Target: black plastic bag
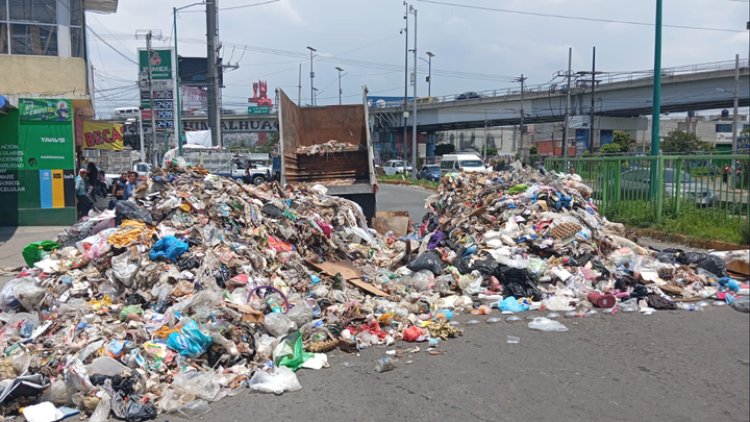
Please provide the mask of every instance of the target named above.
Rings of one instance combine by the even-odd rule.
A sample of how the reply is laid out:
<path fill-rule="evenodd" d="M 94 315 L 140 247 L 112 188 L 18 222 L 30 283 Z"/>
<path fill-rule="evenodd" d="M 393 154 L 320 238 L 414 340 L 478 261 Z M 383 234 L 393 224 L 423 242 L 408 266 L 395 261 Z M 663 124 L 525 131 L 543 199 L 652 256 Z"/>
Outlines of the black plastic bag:
<path fill-rule="evenodd" d="M 660 296 L 658 294 L 652 293 L 646 296 L 646 301 L 650 307 L 659 310 L 673 310 L 677 309 L 676 303 Z"/>
<path fill-rule="evenodd" d="M 427 251 L 419 256 L 406 266 L 408 269 L 415 272 L 422 270 L 428 270 L 437 276 L 442 273 L 443 265 L 440 255 L 434 251 Z"/>
<path fill-rule="evenodd" d="M 149 402 L 142 402 L 142 397 L 134 394 L 126 397 L 119 393 L 115 393 L 112 401 L 111 410 L 116 418 L 130 422 L 140 422 L 157 418 L 157 410 L 153 403 Z"/>
<path fill-rule="evenodd" d="M 701 268 L 719 277 L 725 276 L 726 270 L 724 261 L 719 257 L 702 252 L 687 252 L 679 255 L 678 259 L 681 264 L 686 265 L 694 265 L 699 268 Z"/>
<path fill-rule="evenodd" d="M 134 202 L 121 200 L 122 201 L 117 201 L 115 208 L 116 212 L 116 217 L 120 220 L 124 218 L 143 222 L 150 225 L 155 224 L 151 215 L 146 209 L 139 206 Z"/>
<path fill-rule="evenodd" d="M 49 380 L 41 374 L 36 374 L 32 375 L 26 375 L 17 377 L 7 384 L 4 390 L 0 391 L 0 404 L 21 397 L 32 397 L 40 395 L 42 392 L 50 386 Z"/>
<path fill-rule="evenodd" d="M 527 297 L 531 297 L 534 301 L 538 301 L 542 299 L 542 293 L 538 289 L 535 283 L 528 273 L 526 269 L 522 269 L 505 266 L 499 266 L 499 270 L 496 275 L 502 285 L 505 295 L 509 294 L 517 298 Z"/>
<path fill-rule="evenodd" d="M 280 219 L 284 217 L 283 211 L 276 206 L 270 203 L 265 203 L 261 209 L 261 212 L 264 216 L 277 219 Z"/>

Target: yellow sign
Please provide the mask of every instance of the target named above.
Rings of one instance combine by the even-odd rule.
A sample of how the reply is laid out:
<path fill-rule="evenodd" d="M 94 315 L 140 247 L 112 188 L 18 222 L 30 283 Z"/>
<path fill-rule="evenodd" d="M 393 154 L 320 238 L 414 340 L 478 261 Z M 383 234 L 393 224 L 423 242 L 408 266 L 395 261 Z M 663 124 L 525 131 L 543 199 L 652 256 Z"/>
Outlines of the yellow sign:
<path fill-rule="evenodd" d="M 83 130 L 84 140 L 83 147 L 87 149 L 119 150 L 123 150 L 123 124 L 112 122 L 90 121 L 83 122 Z"/>

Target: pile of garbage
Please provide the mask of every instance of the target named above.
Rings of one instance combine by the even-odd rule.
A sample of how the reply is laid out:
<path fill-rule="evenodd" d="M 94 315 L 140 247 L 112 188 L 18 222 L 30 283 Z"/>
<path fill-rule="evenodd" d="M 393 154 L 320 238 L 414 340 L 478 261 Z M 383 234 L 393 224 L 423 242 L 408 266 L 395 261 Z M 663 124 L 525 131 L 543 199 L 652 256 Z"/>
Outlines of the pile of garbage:
<path fill-rule="evenodd" d="M 358 145 L 334 140 L 330 140 L 323 143 L 306 146 L 299 146 L 296 151 L 297 154 L 302 155 L 323 155 L 337 152 L 358 151 L 361 147 Z"/>
<path fill-rule="evenodd" d="M 328 366 L 327 351 L 355 352 L 374 345 L 427 341 L 432 345 L 462 334 L 455 313 L 488 314 L 501 311 L 518 321 L 517 313 L 537 309 L 579 318 L 597 311 L 652 313 L 654 309 L 701 308 L 705 300 L 713 297 L 747 312 L 747 286 L 726 275 L 725 259 L 706 254 L 648 250 L 623 237 L 623 228 L 600 217 L 590 199 L 591 190 L 574 175 L 549 175 L 519 167 L 493 174 L 452 174 L 444 177 L 438 192 L 427 200 L 425 218 L 407 236 L 381 235 L 368 227 L 360 208 L 354 202 L 327 195 L 325 186 L 293 187 L 247 185 L 190 168 L 158 172 L 129 201 L 118 201 L 114 210 L 86 217 L 51 241 L 35 242 L 23 250 L 28 267 L 0 289 L 1 405 L 4 415 L 20 411 L 30 420 L 58 420 L 82 411 L 93 421 L 105 421 L 109 416 L 132 421 L 153 419 L 161 411 L 193 418 L 208 413 L 208 405 L 244 385 L 255 391 L 278 394 L 301 389 L 295 372 L 303 368 L 320 369 Z M 551 314 L 529 321 L 529 329 L 563 331 L 568 328 Z M 391 358 L 377 363 L 377 371 L 394 369 Z"/>

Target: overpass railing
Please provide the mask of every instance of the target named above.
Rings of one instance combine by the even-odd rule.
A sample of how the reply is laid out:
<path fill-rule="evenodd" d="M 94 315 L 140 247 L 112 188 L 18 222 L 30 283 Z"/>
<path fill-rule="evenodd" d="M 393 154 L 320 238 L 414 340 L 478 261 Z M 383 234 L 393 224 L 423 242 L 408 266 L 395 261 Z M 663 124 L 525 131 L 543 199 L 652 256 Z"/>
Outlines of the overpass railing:
<path fill-rule="evenodd" d="M 516 86 L 476 92 L 480 98 L 463 98 L 461 93 L 428 98 L 424 97 L 417 100 L 419 105 L 457 101 L 478 101 L 484 98 L 489 98 L 516 95 L 520 95 L 521 91 L 520 86 Z M 662 70 L 662 77 L 672 77 L 680 75 L 686 75 L 719 71 L 731 70 L 735 68 L 735 60 L 731 60 L 664 68 Z M 625 82 L 646 81 L 653 78 L 653 70 L 645 70 L 641 71 L 603 72 L 597 76 L 598 85 Z M 547 94 L 566 91 L 567 87 L 565 83 L 546 82 L 541 84 L 531 85 L 525 85 L 524 90 L 526 94 L 541 93 Z M 750 61 L 746 59 L 740 59 L 740 68 L 746 68 L 750 66 Z M 582 79 L 579 84 L 583 85 L 587 80 Z M 401 106 L 389 108 L 400 110 Z M 412 104 L 413 99 L 408 103 Z"/>
<path fill-rule="evenodd" d="M 639 156 L 575 157 L 565 159 L 561 157 L 549 157 L 545 159 L 545 166 L 548 171 L 576 173 L 591 189 L 591 200 L 602 214 L 612 221 L 643 227 L 658 226 L 672 232 L 684 234 L 696 234 L 696 230 L 705 230 L 708 236 L 738 243 L 749 243 L 748 234 L 742 235 L 750 223 L 750 156 L 745 154 L 731 155 L 683 155 Z M 652 195 L 651 181 L 652 167 L 656 172 L 655 187 L 657 193 Z"/>

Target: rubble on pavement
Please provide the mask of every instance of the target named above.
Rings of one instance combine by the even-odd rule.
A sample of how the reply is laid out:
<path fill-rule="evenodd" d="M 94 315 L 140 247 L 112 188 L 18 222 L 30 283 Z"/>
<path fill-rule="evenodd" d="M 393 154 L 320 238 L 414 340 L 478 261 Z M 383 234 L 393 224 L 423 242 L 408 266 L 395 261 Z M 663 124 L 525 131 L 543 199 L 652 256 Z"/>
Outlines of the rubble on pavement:
<path fill-rule="evenodd" d="M 357 204 L 328 194 L 322 185 L 303 188 L 247 185 L 195 169 L 156 173 L 133 200 L 117 202 L 117 208 L 81 221 L 58 236 L 57 245 L 40 249 L 33 267 L 25 269 L 0 290 L 1 358 L 0 405 L 6 415 L 19 411 L 91 415 L 91 420 L 147 420 L 164 411 L 194 418 L 210 412 L 208 405 L 244 385 L 254 391 L 279 394 L 301 389 L 295 371 L 328 367 L 328 351 L 350 352 L 398 341 L 430 341 L 430 346 L 463 333 L 454 319 L 460 312 L 481 315 L 542 310 L 582 318 L 595 312 L 640 312 L 648 315 L 656 309 L 702 309 L 710 298 L 747 312 L 747 285 L 727 276 L 723 259 L 704 253 L 649 250 L 624 237 L 623 227 L 599 217 L 588 187 L 575 175 L 543 174 L 516 164 L 510 171 L 487 174 L 449 174 L 443 178 L 439 190 L 426 201 L 427 214 L 414 231 L 398 238 L 392 231 L 382 235 L 369 228 Z M 565 332 L 569 328 L 549 314 L 528 323 L 530 329 Z M 432 346 L 428 354 L 441 353 Z"/>

